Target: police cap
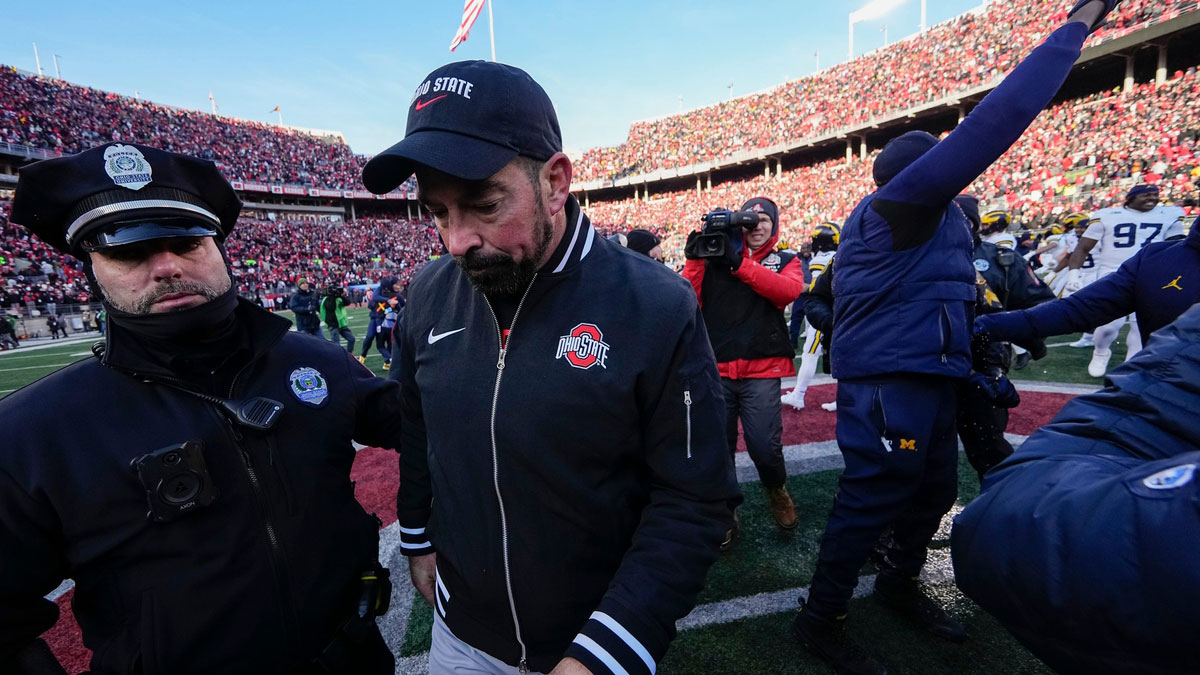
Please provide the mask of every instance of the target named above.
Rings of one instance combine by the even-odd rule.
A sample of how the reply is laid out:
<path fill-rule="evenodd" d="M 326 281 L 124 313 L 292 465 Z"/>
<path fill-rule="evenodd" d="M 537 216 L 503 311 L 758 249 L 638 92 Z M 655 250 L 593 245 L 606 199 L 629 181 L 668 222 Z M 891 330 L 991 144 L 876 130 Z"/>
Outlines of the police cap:
<path fill-rule="evenodd" d="M 39 238 L 63 252 L 82 259 L 85 252 L 159 238 L 209 236 L 222 242 L 234 227 L 242 205 L 233 189 L 211 162 L 133 143 L 111 143 L 71 156 L 40 161 L 20 169 L 10 220 L 31 230 Z"/>

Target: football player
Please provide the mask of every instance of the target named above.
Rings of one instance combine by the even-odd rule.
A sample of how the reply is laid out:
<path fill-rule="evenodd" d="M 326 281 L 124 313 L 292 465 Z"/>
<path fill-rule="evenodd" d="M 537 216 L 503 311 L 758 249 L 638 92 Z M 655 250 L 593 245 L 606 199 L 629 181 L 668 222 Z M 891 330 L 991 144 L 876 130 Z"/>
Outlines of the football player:
<path fill-rule="evenodd" d="M 1094 213 L 1069 261 L 1070 269 L 1066 290 L 1072 293 L 1085 285 L 1083 267 L 1090 254 L 1095 264 L 1093 280 L 1113 272 L 1145 245 L 1174 237 L 1182 232 L 1183 208 L 1159 205 L 1159 188 L 1155 185 L 1140 184 L 1133 187 L 1129 192 L 1122 206 L 1103 209 Z M 1120 318 L 1096 329 L 1094 335 L 1094 352 L 1087 371 L 1091 377 L 1102 377 L 1106 371 L 1111 355 L 1111 346 L 1127 318 L 1134 324 L 1129 332 L 1126 360 L 1136 354 L 1142 345 L 1135 316 Z"/>
<path fill-rule="evenodd" d="M 804 349 L 801 358 L 801 364 L 795 388 L 781 397 L 781 402 L 798 410 L 803 410 L 806 390 L 815 373 L 817 365 L 823 353 L 822 338 L 824 334 L 810 323 L 806 329 Z M 813 229 L 811 240 L 813 256 L 809 263 L 809 269 L 813 285 L 824 272 L 832 261 L 840 239 L 840 224 L 826 221 Z"/>
<path fill-rule="evenodd" d="M 981 217 L 983 241 L 994 244 L 999 247 L 1015 250 L 1017 243 L 1015 237 L 1008 231 L 1010 226 L 1010 217 L 1006 211 L 994 210 L 986 213 Z"/>

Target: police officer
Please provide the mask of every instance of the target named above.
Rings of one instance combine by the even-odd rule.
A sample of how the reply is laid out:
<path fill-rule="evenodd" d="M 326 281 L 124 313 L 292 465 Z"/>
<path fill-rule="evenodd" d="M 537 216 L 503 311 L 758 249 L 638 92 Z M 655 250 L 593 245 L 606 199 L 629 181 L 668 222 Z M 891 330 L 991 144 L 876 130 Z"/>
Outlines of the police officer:
<path fill-rule="evenodd" d="M 892 539 L 873 589 L 875 600 L 934 635 L 951 640 L 964 640 L 966 631 L 917 583 L 928 545 L 957 494 L 957 443 L 955 437 L 955 387 L 971 370 L 971 322 L 976 295 L 970 230 L 965 215 L 951 201 L 1017 140 L 1039 112 L 1052 99 L 1078 57 L 1084 40 L 1116 2 L 1080 2 L 1068 15 L 1068 21 L 1031 54 L 942 142 L 926 132 L 911 131 L 889 142 L 875 160 L 873 171 L 878 190 L 863 199 L 843 224 L 833 283 L 835 328 L 831 348 L 833 376 L 839 380 L 837 438 L 845 463 L 809 590 L 792 625 L 792 636 L 842 673 L 882 673 L 887 671 L 846 633 L 844 621 L 861 569 L 882 531 L 892 526 Z"/>
<path fill-rule="evenodd" d="M 43 597 L 68 578 L 75 581 L 74 612 L 92 656 L 91 673 L 392 673 L 395 664 L 373 621 L 387 607 L 386 571 L 378 567 L 378 520 L 357 504 L 348 472 L 356 454 L 350 440 L 388 448 L 399 444 L 395 385 L 375 377 L 329 341 L 289 332 L 289 323 L 235 295 L 223 243 L 235 224 L 242 204 L 212 163 L 135 144 L 109 144 L 69 157 L 43 161 L 22 168 L 10 217 L 56 249 L 78 258 L 110 317 L 106 340 L 86 358 L 0 400 L 0 425 L 7 433 L 0 461 L 0 672 L 21 672 L 15 664 L 48 654 L 38 636 L 55 623 L 59 609 Z"/>
<path fill-rule="evenodd" d="M 1006 377 L 1013 360 L 1009 342 L 991 341 L 984 344 L 972 345 L 973 375 L 958 387 L 956 426 L 967 457 L 980 477 L 1014 451 L 1004 436 L 1009 416 L 1008 410 L 1020 402 Z M 980 315 L 1008 310 L 1025 309 L 1054 299 L 1054 293 L 1031 270 L 1027 261 L 1012 250 L 982 240 L 978 199 L 969 195 L 959 195 L 955 200 L 970 223 L 974 242 L 973 264 L 977 273 L 976 314 Z M 1045 344 L 1039 339 L 1024 341 L 1033 352 L 1023 350 L 1016 358 L 1027 362 L 1034 355 L 1045 355 Z"/>

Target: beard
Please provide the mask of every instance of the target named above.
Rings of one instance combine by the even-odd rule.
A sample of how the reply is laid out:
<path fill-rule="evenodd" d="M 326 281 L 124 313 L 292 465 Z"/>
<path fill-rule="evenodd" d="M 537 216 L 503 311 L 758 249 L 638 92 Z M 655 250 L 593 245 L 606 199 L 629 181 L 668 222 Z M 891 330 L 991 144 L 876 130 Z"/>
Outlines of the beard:
<path fill-rule="evenodd" d="M 532 228 L 534 243 L 533 253 L 519 262 L 506 253 L 484 255 L 473 249 L 462 255 L 455 257 L 455 262 L 466 274 L 474 288 L 489 298 L 513 298 L 523 293 L 537 272 L 541 261 L 545 256 L 553 235 L 553 224 L 548 214 L 538 207 Z"/>
<path fill-rule="evenodd" d="M 155 302 L 167 295 L 178 293 L 188 293 L 200 295 L 206 298 L 206 302 L 221 297 L 231 286 L 231 278 L 226 276 L 224 282 L 218 287 L 210 286 L 196 282 L 173 280 L 162 283 L 145 296 L 128 303 L 120 302 L 114 299 L 112 295 L 106 292 L 102 284 L 97 280 L 98 285 L 105 300 L 114 308 L 122 312 L 134 315 L 150 315 Z M 182 311 L 189 308 L 185 307 L 172 311 Z"/>

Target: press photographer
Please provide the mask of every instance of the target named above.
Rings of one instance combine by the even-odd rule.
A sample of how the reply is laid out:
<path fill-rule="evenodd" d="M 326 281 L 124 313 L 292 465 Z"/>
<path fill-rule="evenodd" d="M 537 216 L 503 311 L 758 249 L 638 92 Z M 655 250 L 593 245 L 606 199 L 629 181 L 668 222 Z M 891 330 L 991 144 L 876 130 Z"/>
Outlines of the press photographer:
<path fill-rule="evenodd" d="M 795 507 L 785 485 L 786 473 L 782 452 L 781 378 L 795 374 L 793 349 L 783 311 L 804 289 L 802 266 L 794 254 L 773 251 L 779 235 L 779 207 L 766 197 L 757 197 L 746 202 L 739 211 L 716 210 L 704 216 L 702 231 L 690 234 L 685 249 L 686 261 L 683 272 L 697 293 L 710 340 L 718 362 L 727 408 L 726 436 L 731 455 L 736 449 L 740 418 L 747 448 L 767 495 L 770 513 L 781 528 L 789 530 L 797 526 Z M 721 548 L 728 550 L 737 535 L 738 521 L 735 511 L 734 524 Z"/>

